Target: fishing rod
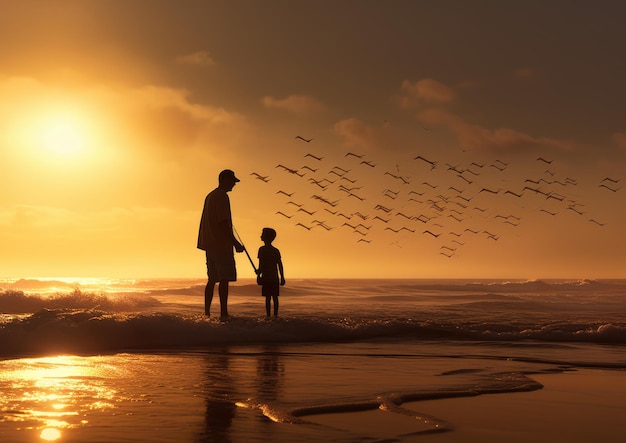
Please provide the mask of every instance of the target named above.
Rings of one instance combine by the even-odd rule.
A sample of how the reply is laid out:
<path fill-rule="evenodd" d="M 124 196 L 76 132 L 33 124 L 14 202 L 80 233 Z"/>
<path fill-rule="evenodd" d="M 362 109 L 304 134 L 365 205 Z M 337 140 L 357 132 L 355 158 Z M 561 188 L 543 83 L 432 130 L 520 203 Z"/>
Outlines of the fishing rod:
<path fill-rule="evenodd" d="M 246 254 L 256 274 L 258 275 L 258 271 L 242 240 L 237 231 L 233 225 L 233 231 L 239 242 L 243 247 Z"/>

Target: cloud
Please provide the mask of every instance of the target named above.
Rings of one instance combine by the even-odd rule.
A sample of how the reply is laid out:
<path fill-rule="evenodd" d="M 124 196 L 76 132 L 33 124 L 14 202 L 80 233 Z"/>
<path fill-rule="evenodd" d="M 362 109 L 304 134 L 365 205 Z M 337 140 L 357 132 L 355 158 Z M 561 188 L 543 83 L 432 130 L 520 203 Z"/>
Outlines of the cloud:
<path fill-rule="evenodd" d="M 412 83 L 405 79 L 402 84 L 402 88 L 407 94 L 401 98 L 401 106 L 405 108 L 412 107 L 419 103 L 436 104 L 441 104 L 448 103 L 454 100 L 456 96 L 454 90 L 440 82 L 427 78 Z"/>
<path fill-rule="evenodd" d="M 458 116 L 449 112 L 437 109 L 431 109 L 418 113 L 419 121 L 433 125 L 444 125 L 457 136 L 460 144 L 470 149 L 492 151 L 524 150 L 534 149 L 543 150 L 547 149 L 551 150 L 570 151 L 574 149 L 574 144 L 568 141 L 545 137 L 537 137 L 509 128 L 503 128 L 491 129 L 468 123 Z"/>
<path fill-rule="evenodd" d="M 626 150 L 626 133 L 614 133 L 612 136 L 613 141 L 615 142 L 620 149 L 622 149 Z"/>
<path fill-rule="evenodd" d="M 297 95 L 290 95 L 282 99 L 275 98 L 270 96 L 266 96 L 261 99 L 262 104 L 266 107 L 280 109 L 303 115 L 316 113 L 324 111 L 326 108 L 322 103 L 312 96 L 302 95 Z"/>
<path fill-rule="evenodd" d="M 107 85 L 88 83 L 78 84 L 70 89 L 60 89 L 55 83 L 34 77 L 0 77 L 0 152 L 7 154 L 12 162 L 39 153 L 32 135 L 38 133 L 38 125 L 43 124 L 61 112 L 76 118 L 85 127 L 86 141 L 85 158 L 119 159 L 115 166 L 121 169 L 130 167 L 130 161 L 158 163 L 165 158 L 174 165 L 202 162 L 228 161 L 251 154 L 255 138 L 255 128 L 245 115 L 224 107 L 200 101 L 187 89 L 152 84 L 127 85 L 121 84 Z M 140 174 L 148 174 L 148 169 L 142 168 Z"/>
<path fill-rule="evenodd" d="M 334 132 L 345 139 L 345 145 L 350 146 L 371 149 L 375 148 L 380 143 L 381 136 L 377 130 L 359 119 L 353 118 L 349 118 L 337 122 L 334 126 Z"/>
<path fill-rule="evenodd" d="M 216 64 L 214 60 L 211 56 L 207 51 L 200 51 L 193 53 L 179 56 L 176 58 L 176 62 L 182 64 L 202 66 L 213 66 Z"/>
<path fill-rule="evenodd" d="M 182 211 L 176 208 L 131 206 L 127 207 L 114 207 L 99 211 L 74 211 L 63 207 L 24 205 L 17 205 L 11 208 L 0 208 L 0 225 L 5 233 L 27 233 L 34 238 L 49 236 L 60 238 L 68 236 L 81 237 L 94 242 L 100 234 L 134 237 L 150 237 L 147 231 L 162 229 L 162 220 L 197 223 L 197 211 Z"/>
<path fill-rule="evenodd" d="M 538 73 L 536 69 L 529 67 L 522 67 L 513 71 L 513 76 L 517 78 L 532 78 L 537 77 Z"/>
<path fill-rule="evenodd" d="M 121 263 L 131 267 L 150 262 L 158 267 L 170 262 L 172 252 L 178 257 L 184 257 L 187 251 L 193 251 L 198 220 L 198 210 L 182 210 L 175 208 L 130 206 L 109 208 L 93 211 L 77 211 L 61 207 L 19 205 L 6 208 L 0 207 L 0 243 L 4 246 L 0 251 L 0 260 L 9 265 L 15 265 L 35 272 L 39 269 L 45 273 L 66 272 L 70 269 L 82 269 L 99 264 L 106 273 Z M 168 230 L 168 235 L 163 235 L 164 229 Z"/>
<path fill-rule="evenodd" d="M 181 151 L 209 145 L 225 149 L 248 132 L 249 126 L 246 118 L 241 114 L 227 110 L 221 107 L 195 102 L 189 90 L 153 85 L 145 85 L 132 88 L 99 90 L 97 99 L 100 103 L 102 111 L 107 112 L 125 139 L 137 149 L 167 156 L 180 156 Z"/>
<path fill-rule="evenodd" d="M 222 108 L 192 103 L 189 98 L 190 92 L 184 89 L 178 89 L 148 85 L 128 91 L 129 99 L 139 105 L 154 109 L 175 109 L 187 115 L 191 118 L 197 121 L 202 121 L 214 124 L 230 123 L 237 119 L 236 114 L 227 111 Z"/>
<path fill-rule="evenodd" d="M 0 209 L 0 226 L 7 228 L 13 227 L 23 229 L 38 229 L 61 228 L 65 231 L 69 228 L 72 229 L 81 224 L 81 217 L 77 214 L 66 209 L 47 206 L 18 205 L 10 209 Z"/>

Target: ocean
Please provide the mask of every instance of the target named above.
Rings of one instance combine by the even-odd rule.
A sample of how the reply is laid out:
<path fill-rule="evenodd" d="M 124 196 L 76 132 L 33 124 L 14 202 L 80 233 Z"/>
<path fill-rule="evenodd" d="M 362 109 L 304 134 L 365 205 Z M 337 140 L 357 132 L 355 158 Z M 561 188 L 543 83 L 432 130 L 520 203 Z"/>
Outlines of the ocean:
<path fill-rule="evenodd" d="M 279 318 L 265 317 L 265 302 L 255 281 L 244 279 L 230 285 L 229 320 L 219 320 L 219 297 L 215 294 L 210 319 L 204 316 L 204 279 L 103 280 L 99 279 L 0 279 L 0 440 L 4 442 L 58 441 L 63 442 L 380 442 L 453 441 L 460 425 L 444 413 L 434 414 L 422 407 L 434 400 L 469 398 L 471 402 L 490 394 L 519 395 L 543 390 L 542 377 L 576 372 L 613 375 L 624 387 L 626 363 L 626 280 L 546 280 L 292 279 L 281 289 Z"/>

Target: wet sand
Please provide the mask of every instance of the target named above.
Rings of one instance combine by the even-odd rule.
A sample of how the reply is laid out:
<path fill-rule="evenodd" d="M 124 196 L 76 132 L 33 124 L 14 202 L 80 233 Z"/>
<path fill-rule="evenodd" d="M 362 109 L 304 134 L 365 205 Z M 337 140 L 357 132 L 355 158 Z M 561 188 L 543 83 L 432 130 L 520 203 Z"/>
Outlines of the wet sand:
<path fill-rule="evenodd" d="M 424 418 L 433 417 L 444 422 L 447 430 L 440 432 L 429 432 L 419 437 L 419 441 L 436 443 L 479 442 L 577 442 L 623 442 L 626 435 L 622 421 L 626 414 L 626 371 L 585 369 L 575 371 L 552 374 L 536 374 L 529 377 L 544 385 L 543 389 L 527 392 L 488 394 L 479 396 L 404 403 L 403 407 Z M 383 411 L 367 411 L 339 414 L 327 414 L 306 417 L 308 420 L 354 433 L 363 433 L 382 439 L 397 439 L 401 441 L 411 441 L 423 432 L 433 428 L 426 423 L 408 416 L 387 413 Z"/>

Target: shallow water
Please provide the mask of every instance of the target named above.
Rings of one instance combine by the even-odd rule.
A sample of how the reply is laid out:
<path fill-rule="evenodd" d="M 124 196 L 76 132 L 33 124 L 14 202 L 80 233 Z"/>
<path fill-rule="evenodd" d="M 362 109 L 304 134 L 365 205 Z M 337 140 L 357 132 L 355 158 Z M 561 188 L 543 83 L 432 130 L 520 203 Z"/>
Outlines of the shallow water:
<path fill-rule="evenodd" d="M 63 442 L 279 442 L 432 441 L 457 433 L 462 419 L 430 405 L 434 399 L 457 398 L 477 399 L 489 394 L 535 392 L 543 387 L 535 378 L 576 370 L 610 370 L 621 376 L 626 368 L 626 331 L 625 287 L 623 283 L 569 282 L 494 282 L 334 281 L 296 282 L 281 294 L 281 319 L 266 319 L 256 284 L 233 287 L 231 309 L 236 316 L 226 323 L 203 317 L 202 282 L 170 281 L 114 284 L 93 294 L 90 287 L 60 292 L 48 291 L 39 283 L 29 290 L 10 288 L 0 295 L 0 301 L 12 310 L 0 318 L 0 412 L 0 440 L 10 442 L 58 441 Z"/>
<path fill-rule="evenodd" d="M 301 442 L 320 441 L 373 441 L 385 437 L 400 442 L 413 441 L 416 435 L 453 431 L 455 424 L 444 415 L 435 415 L 419 406 L 425 400 L 533 390 L 542 388 L 532 375 L 575 369 L 569 362 L 586 350 L 580 346 L 570 347 L 538 345 L 521 347 L 477 343 L 429 342 L 407 342 L 400 344 L 374 342 L 365 343 L 239 346 L 183 353 L 130 353 L 95 356 L 63 356 L 11 359 L 0 362 L 1 411 L 0 435 L 4 441 L 29 442 L 45 440 L 46 435 L 58 435 L 57 441 L 197 442 L 212 441 L 252 442 L 279 441 Z M 366 412 L 366 423 L 377 423 L 373 429 L 342 428 L 341 414 Z M 617 357 L 624 362 L 626 355 L 610 348 L 594 350 L 591 364 Z"/>

